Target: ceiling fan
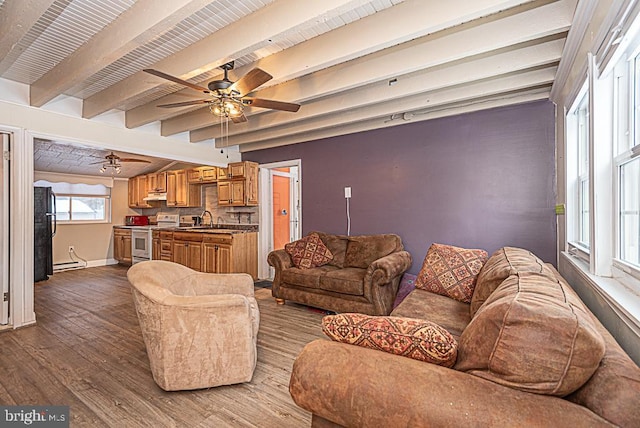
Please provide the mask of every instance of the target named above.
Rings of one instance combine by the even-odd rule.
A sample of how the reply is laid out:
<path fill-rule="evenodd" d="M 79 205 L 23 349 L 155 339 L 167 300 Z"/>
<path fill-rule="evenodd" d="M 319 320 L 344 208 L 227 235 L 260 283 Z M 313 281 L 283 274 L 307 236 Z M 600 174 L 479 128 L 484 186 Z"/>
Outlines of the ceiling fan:
<path fill-rule="evenodd" d="M 236 123 L 247 122 L 243 109 L 244 106 L 258 107 L 291 112 L 296 112 L 301 108 L 299 104 L 264 99 L 245 96 L 250 92 L 273 78 L 270 74 L 258 68 L 254 68 L 235 82 L 228 79 L 228 71 L 234 69 L 234 62 L 232 61 L 219 67 L 224 71 L 224 79 L 209 82 L 206 88 L 153 69 L 143 69 L 148 73 L 202 92 L 211 98 L 159 105 L 157 106 L 166 108 L 179 107 L 202 104 L 208 104 L 210 111 L 216 116 L 229 118 Z"/>
<path fill-rule="evenodd" d="M 106 155 L 104 159 L 96 162 L 90 163 L 90 165 L 98 164 L 102 164 L 102 168 L 100 170 L 101 173 L 104 173 L 108 168 L 112 168 L 119 175 L 121 171 L 121 162 L 129 162 L 150 163 L 149 160 L 130 158 L 121 158 L 112 152 L 110 154 Z"/>

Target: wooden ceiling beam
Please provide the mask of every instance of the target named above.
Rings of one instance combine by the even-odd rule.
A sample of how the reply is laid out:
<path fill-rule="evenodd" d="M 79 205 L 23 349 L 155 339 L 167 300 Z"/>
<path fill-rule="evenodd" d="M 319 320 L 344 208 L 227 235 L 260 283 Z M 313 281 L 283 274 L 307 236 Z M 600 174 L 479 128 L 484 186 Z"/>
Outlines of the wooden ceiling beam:
<path fill-rule="evenodd" d="M 388 118 L 374 118 L 365 121 L 352 123 L 346 125 L 320 129 L 299 134 L 294 134 L 283 137 L 247 144 L 239 145 L 239 151 L 243 153 L 311 141 L 318 142 L 323 139 L 340 136 L 406 124 L 408 122 L 401 118 L 397 120 L 388 120 Z M 497 94 L 479 99 L 473 103 L 465 102 L 451 104 L 432 109 L 411 118 L 411 122 L 416 122 L 435 119 L 442 117 L 457 115 L 482 110 L 542 100 L 548 99 L 551 85 L 545 87 L 537 88 L 515 94 Z"/>
<path fill-rule="evenodd" d="M 247 132 L 262 131 L 272 127 L 309 119 L 327 114 L 347 111 L 365 106 L 458 85 L 466 84 L 494 76 L 523 70 L 529 68 L 559 63 L 565 38 L 559 38 L 514 49 L 503 50 L 475 58 L 398 77 L 396 83 L 391 86 L 384 81 L 309 102 L 296 114 L 281 112 L 270 112 L 251 116 L 251 121 L 230 125 L 230 135 L 239 135 Z M 191 136 L 192 143 L 222 136 L 219 127 L 212 126 L 192 131 Z"/>
<path fill-rule="evenodd" d="M 139 0 L 133 5 L 105 27 L 30 86 L 30 106 L 40 107 L 70 88 L 84 81 L 94 74 L 140 46 L 148 43 L 161 35 L 214 0 Z"/>
<path fill-rule="evenodd" d="M 566 6 L 569 1 L 549 4 L 501 19 L 494 20 L 482 25 L 460 26 L 458 32 L 448 31 L 443 35 L 438 33 L 418 39 L 306 76 L 296 80 L 255 92 L 257 97 L 287 101 L 308 100 L 337 93 L 373 83 L 387 80 L 419 70 L 438 66 L 515 45 L 567 32 L 570 26 L 572 15 Z M 162 136 L 211 126 L 211 117 L 199 112 L 193 112 L 180 117 L 162 121 Z M 197 115 L 200 122 L 190 120 Z M 300 111 L 304 111 L 305 107 L 304 102 Z M 199 132 L 199 138 L 204 137 Z"/>
<path fill-rule="evenodd" d="M 541 86 L 551 86 L 558 67 L 554 66 L 509 74 L 505 76 L 498 75 L 486 80 L 402 98 L 367 106 L 362 108 L 346 110 L 333 114 L 329 114 L 312 119 L 269 129 L 228 137 L 228 145 L 238 145 L 257 142 L 263 140 L 273 139 L 320 129 L 346 125 L 371 119 L 385 117 L 391 121 L 394 115 L 413 117 L 420 114 L 420 109 L 432 109 L 440 106 L 474 100 L 501 93 L 508 93 L 522 91 Z"/>
<path fill-rule="evenodd" d="M 278 0 L 227 26 L 173 55 L 154 64 L 150 67 L 186 80 L 215 68 L 234 58 L 239 52 L 243 52 L 255 46 L 259 46 L 267 40 L 277 35 L 293 29 L 297 26 L 351 3 L 359 3 L 361 0 L 306 0 L 302 6 L 299 0 Z M 121 104 L 125 100 L 136 96 L 164 83 L 162 79 L 151 76 L 140 71 L 83 101 L 83 118 L 90 118 L 114 108 Z"/>
<path fill-rule="evenodd" d="M 0 27 L 2 30 L 0 33 L 0 76 L 11 67 L 11 53 L 16 49 L 19 42 L 28 32 L 48 9 L 55 0 L 6 0 L 0 9 Z"/>
<path fill-rule="evenodd" d="M 263 89 L 337 64 L 432 33 L 527 3 L 532 0 L 481 0 L 470 2 L 463 0 L 451 0 L 445 3 L 435 0 L 407 0 L 394 6 L 303 42 L 290 48 L 264 58 L 252 64 L 234 70 L 234 76 L 241 76 L 253 68 L 259 67 L 274 75 L 274 79 L 262 86 Z M 170 109 L 158 108 L 157 105 L 174 103 L 194 98 L 197 94 L 192 90 L 186 89 L 126 111 L 126 126 L 130 128 L 138 127 L 151 122 L 165 119 L 194 110 L 193 107 Z M 207 81 L 203 81 L 199 84 L 206 86 Z M 389 23 L 401 23 L 401 25 L 389 25 Z"/>

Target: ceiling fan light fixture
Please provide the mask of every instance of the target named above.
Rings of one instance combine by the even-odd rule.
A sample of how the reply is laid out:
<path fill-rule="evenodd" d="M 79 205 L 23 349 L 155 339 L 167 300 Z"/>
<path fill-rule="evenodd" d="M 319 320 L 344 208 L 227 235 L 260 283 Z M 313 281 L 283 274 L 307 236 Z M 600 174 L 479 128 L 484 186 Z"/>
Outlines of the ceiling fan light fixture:
<path fill-rule="evenodd" d="M 223 117 L 240 117 L 243 113 L 243 108 L 242 103 L 233 99 L 226 99 L 222 98 L 214 102 L 210 103 L 209 108 L 211 113 L 216 116 Z"/>

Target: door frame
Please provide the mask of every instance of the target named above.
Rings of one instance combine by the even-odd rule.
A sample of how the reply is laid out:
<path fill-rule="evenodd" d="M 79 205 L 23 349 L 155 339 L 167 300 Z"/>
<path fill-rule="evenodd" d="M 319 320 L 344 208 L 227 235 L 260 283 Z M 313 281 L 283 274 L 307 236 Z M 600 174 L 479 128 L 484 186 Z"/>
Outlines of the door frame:
<path fill-rule="evenodd" d="M 273 199 L 270 175 L 272 169 L 290 167 L 297 167 L 297 178 L 294 190 L 291 194 L 291 214 L 297 214 L 297 236 L 301 236 L 302 230 L 302 184 L 301 159 L 291 160 L 269 163 L 259 165 L 259 220 L 258 249 L 258 278 L 263 279 L 269 279 L 273 277 L 272 270 L 267 261 L 267 257 L 273 246 Z"/>

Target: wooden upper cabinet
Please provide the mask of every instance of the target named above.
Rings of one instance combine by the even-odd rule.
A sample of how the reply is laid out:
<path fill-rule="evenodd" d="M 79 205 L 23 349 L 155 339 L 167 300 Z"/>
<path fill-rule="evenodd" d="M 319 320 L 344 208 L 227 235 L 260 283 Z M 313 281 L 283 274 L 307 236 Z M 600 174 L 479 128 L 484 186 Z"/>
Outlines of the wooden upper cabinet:
<path fill-rule="evenodd" d="M 156 173 L 152 173 L 147 175 L 147 192 L 165 193 L 167 190 L 167 172 L 158 172 Z"/>
<path fill-rule="evenodd" d="M 218 178 L 217 171 L 218 168 L 213 166 L 208 166 L 206 167 L 200 167 L 191 169 L 187 171 L 188 181 L 191 184 L 197 184 L 212 183 L 216 182 Z"/>
<path fill-rule="evenodd" d="M 258 205 L 258 163 L 244 161 L 246 162 L 230 163 L 228 169 L 228 176 L 227 180 L 221 180 L 218 177 L 218 204 L 224 206 L 253 206 Z"/>
<path fill-rule="evenodd" d="M 220 180 L 225 180 L 229 178 L 228 169 L 229 168 L 224 168 L 218 167 L 217 170 L 217 179 Z"/>
<path fill-rule="evenodd" d="M 197 207 L 201 206 L 201 188 L 188 182 L 187 170 L 167 171 L 167 206 L 180 207 Z"/>
<path fill-rule="evenodd" d="M 128 201 L 129 207 L 134 208 L 149 208 L 153 206 L 143 199 L 147 196 L 148 192 L 147 176 L 145 175 L 138 176 L 129 178 L 128 189 L 129 190 L 128 197 Z"/>

